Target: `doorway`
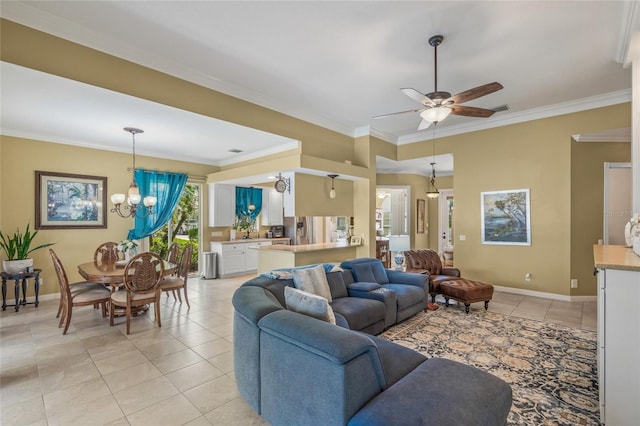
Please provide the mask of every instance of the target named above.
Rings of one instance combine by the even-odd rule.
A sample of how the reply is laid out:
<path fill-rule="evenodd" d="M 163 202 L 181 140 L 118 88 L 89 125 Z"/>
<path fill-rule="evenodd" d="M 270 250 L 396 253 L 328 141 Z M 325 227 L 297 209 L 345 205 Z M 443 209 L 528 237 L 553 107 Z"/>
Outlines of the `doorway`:
<path fill-rule="evenodd" d="M 201 230 L 201 211 L 202 207 L 201 204 L 202 184 L 187 183 L 170 220 L 159 230 L 149 237 L 149 243 L 150 251 L 159 254 L 162 258 L 166 258 L 169 246 L 176 241 L 179 245 L 180 254 L 183 250 L 185 245 L 190 244 L 193 246 L 191 265 L 190 272 L 195 273 L 199 271 L 199 262 L 201 249 L 199 243 L 202 239 Z"/>
<path fill-rule="evenodd" d="M 438 250 L 445 258 L 446 263 L 453 263 L 454 239 L 453 217 L 454 209 L 454 197 L 452 189 L 440 190 L 439 201 L 439 234 Z"/>
<path fill-rule="evenodd" d="M 410 186 L 378 186 L 376 189 L 376 233 L 378 237 L 382 236 L 386 237 L 390 235 L 408 235 L 410 230 L 409 225 L 409 218 Z"/>
<path fill-rule="evenodd" d="M 603 236 L 604 244 L 619 245 L 626 245 L 626 242 L 624 233 L 625 225 L 631 218 L 631 198 L 632 168 L 630 163 L 618 163 L 604 162 L 604 213 Z"/>

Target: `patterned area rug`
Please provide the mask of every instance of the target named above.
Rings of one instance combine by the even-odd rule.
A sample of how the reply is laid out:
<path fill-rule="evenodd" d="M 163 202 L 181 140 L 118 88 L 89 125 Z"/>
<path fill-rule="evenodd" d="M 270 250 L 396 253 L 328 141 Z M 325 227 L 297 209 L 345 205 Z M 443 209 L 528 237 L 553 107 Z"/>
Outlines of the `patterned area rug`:
<path fill-rule="evenodd" d="M 439 310 L 420 313 L 384 332 L 380 336 L 418 351 L 429 357 L 440 357 L 458 361 L 475 366 L 501 378 L 511 385 L 513 392 L 513 403 L 508 419 L 508 425 L 599 425 L 598 386 L 597 382 L 596 333 L 567 327 L 482 311 L 474 311 L 467 315 L 460 309 L 446 309 L 442 305 Z"/>

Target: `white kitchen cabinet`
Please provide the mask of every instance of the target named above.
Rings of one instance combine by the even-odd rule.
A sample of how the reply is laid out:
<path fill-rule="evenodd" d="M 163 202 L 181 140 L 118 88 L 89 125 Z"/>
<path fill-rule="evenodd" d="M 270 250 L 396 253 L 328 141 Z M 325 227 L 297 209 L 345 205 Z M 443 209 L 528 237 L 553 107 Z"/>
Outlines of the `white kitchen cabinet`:
<path fill-rule="evenodd" d="M 248 273 L 257 271 L 258 263 L 258 252 L 257 247 L 264 245 L 271 245 L 270 241 L 241 240 L 236 242 L 231 243 L 211 242 L 210 247 L 211 251 L 217 253 L 218 257 L 218 275 L 222 278 L 230 276 Z"/>
<path fill-rule="evenodd" d="M 261 246 L 267 245 L 271 245 L 271 242 L 261 241 L 262 242 L 250 243 L 246 244 L 245 257 L 245 272 L 257 271 L 258 267 L 258 252 L 257 248 Z"/>
<path fill-rule="evenodd" d="M 283 225 L 283 194 L 278 192 L 274 189 L 265 189 L 262 193 L 262 201 L 261 222 L 262 226 L 270 226 Z"/>
<path fill-rule="evenodd" d="M 235 186 L 223 184 L 208 184 L 209 208 L 209 226 L 213 227 L 224 226 L 233 226 L 235 219 Z"/>
<path fill-rule="evenodd" d="M 621 246 L 596 246 L 595 250 L 596 266 L 598 270 L 598 325 L 597 334 L 598 376 L 601 422 L 607 425 L 636 425 L 640 416 L 640 353 L 640 258 Z"/>

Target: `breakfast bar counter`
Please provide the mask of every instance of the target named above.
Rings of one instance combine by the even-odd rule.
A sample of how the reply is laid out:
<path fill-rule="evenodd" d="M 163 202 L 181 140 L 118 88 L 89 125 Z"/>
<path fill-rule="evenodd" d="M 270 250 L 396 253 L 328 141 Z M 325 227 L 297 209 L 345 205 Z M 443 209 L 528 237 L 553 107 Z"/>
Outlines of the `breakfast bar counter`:
<path fill-rule="evenodd" d="M 318 263 L 324 263 L 339 262 L 356 257 L 356 248 L 361 245 L 346 243 L 325 243 L 301 245 L 279 245 L 261 246 L 254 249 L 258 251 L 258 273 L 263 273 L 275 269 L 299 266 Z"/>

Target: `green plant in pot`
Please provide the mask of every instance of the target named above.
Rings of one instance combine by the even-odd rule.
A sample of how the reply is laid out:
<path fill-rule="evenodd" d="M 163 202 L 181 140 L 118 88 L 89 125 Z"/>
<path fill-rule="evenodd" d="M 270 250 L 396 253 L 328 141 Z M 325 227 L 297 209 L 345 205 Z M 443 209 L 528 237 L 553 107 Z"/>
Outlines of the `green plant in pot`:
<path fill-rule="evenodd" d="M 38 231 L 31 233 L 29 227 L 28 223 L 23 234 L 18 228 L 15 233 L 11 236 L 0 231 L 0 247 L 4 252 L 7 258 L 2 264 L 4 272 L 11 274 L 16 274 L 24 272 L 27 268 L 33 266 L 33 259 L 27 256 L 35 250 L 48 247 L 55 243 L 47 243 L 32 247 L 33 241 L 38 233 Z"/>

